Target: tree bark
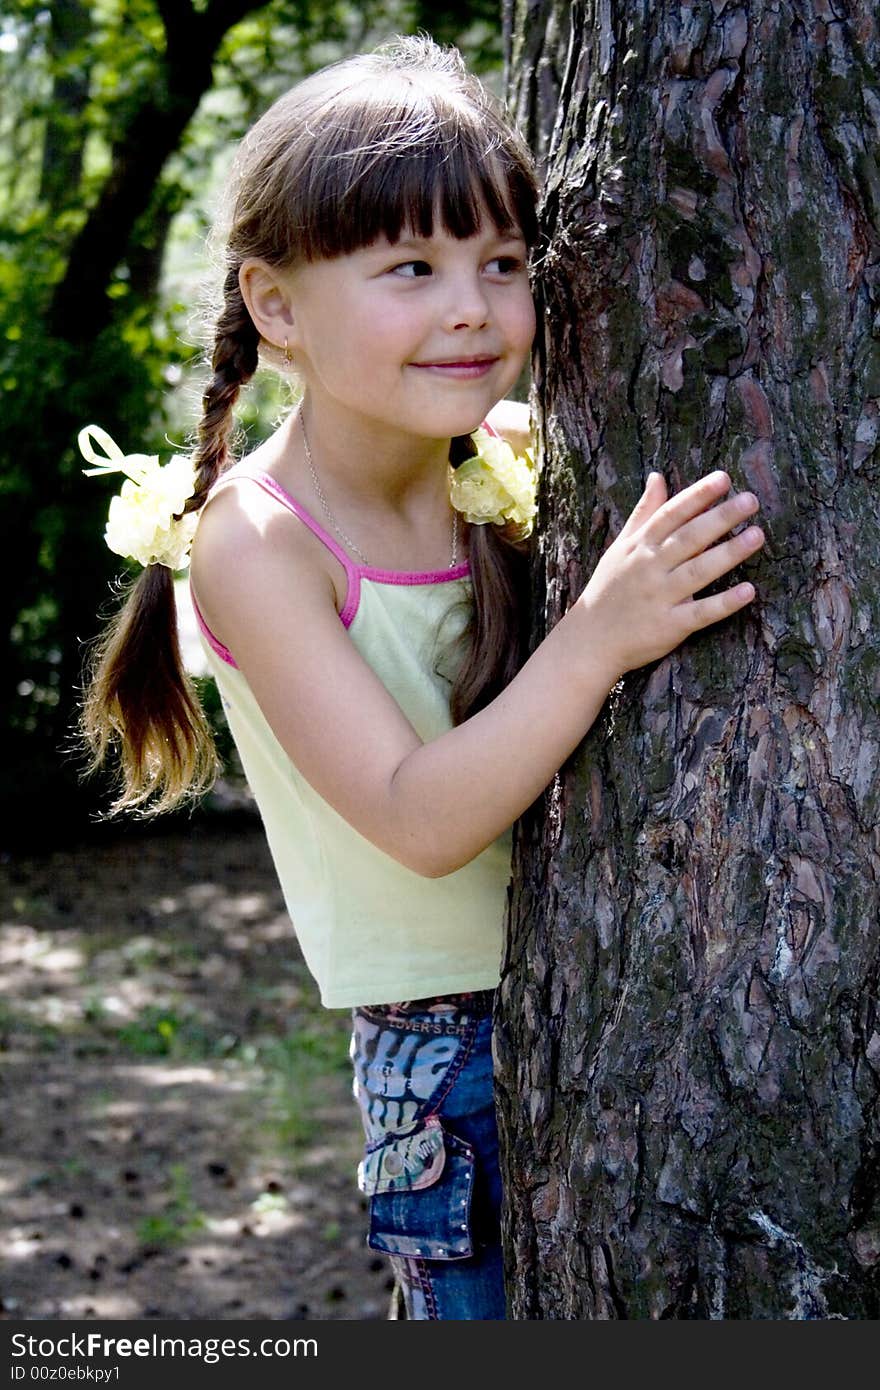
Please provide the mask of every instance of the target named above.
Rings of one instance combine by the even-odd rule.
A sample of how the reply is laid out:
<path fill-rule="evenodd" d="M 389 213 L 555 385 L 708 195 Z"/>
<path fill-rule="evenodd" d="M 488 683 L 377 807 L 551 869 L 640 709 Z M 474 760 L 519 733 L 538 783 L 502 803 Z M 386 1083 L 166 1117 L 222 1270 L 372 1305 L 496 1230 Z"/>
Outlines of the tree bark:
<path fill-rule="evenodd" d="M 504 1238 L 514 1318 L 876 1318 L 880 1312 L 880 1093 L 878 751 L 880 747 L 880 456 L 876 447 L 880 402 L 880 42 L 877 9 L 866 0 L 771 3 L 511 0 L 513 101 L 546 164 L 534 390 L 544 471 L 535 574 L 536 637 L 562 616 L 657 467 L 673 492 L 718 466 L 759 497 L 766 547 L 744 568 L 758 589 L 752 606 L 617 686 L 590 736 L 519 826 L 497 1040 L 498 1097 L 508 1199 Z"/>

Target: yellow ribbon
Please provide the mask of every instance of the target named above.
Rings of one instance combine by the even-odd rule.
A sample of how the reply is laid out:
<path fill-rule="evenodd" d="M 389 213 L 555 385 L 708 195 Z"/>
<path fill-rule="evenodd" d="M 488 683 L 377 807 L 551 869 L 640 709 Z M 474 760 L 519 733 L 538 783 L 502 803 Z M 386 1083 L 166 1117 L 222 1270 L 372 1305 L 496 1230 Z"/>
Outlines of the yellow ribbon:
<path fill-rule="evenodd" d="M 81 429 L 78 435 L 78 446 L 84 458 L 97 466 L 82 470 L 84 475 L 89 477 L 121 472 L 140 485 L 152 470 L 158 466 L 158 456 L 149 456 L 141 454 L 125 455 L 109 434 L 99 426 L 92 424 Z M 104 456 L 96 454 L 92 440 L 104 450 Z"/>
<path fill-rule="evenodd" d="M 127 475 L 120 491 L 110 502 L 105 540 L 112 552 L 137 561 L 140 565 L 162 564 L 175 571 L 186 566 L 198 515 L 184 512 L 186 502 L 195 492 L 195 477 L 191 457 L 177 456 L 161 467 L 158 455 L 125 454 L 105 430 L 90 424 L 78 433 L 78 444 L 83 457 L 95 467 L 82 470 L 85 476 L 99 476 L 117 473 Z M 95 445 L 104 451 L 98 454 Z"/>

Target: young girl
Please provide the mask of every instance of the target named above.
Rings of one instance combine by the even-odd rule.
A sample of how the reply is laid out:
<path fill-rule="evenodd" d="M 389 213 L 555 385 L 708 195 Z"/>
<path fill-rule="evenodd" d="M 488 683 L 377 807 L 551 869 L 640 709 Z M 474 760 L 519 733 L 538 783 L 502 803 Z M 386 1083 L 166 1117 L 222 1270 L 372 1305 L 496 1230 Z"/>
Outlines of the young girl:
<path fill-rule="evenodd" d="M 668 501 L 663 477 L 651 473 L 638 504 L 576 603 L 528 659 L 521 613 L 534 478 L 496 431 L 523 443 L 520 412 L 504 400 L 526 361 L 535 328 L 526 262 L 536 234 L 534 173 L 525 147 L 454 53 L 415 38 L 320 71 L 280 100 L 245 138 L 234 173 L 224 292 L 194 465 L 113 458 L 130 475 L 107 533 L 112 545 L 150 562 L 110 636 L 86 704 L 86 726 L 100 755 L 118 739 L 126 779 L 119 805 L 165 808 L 210 779 L 214 753 L 177 655 L 171 583 L 199 514 L 190 574 L 208 658 L 262 817 L 292 920 L 325 1006 L 353 1008 L 352 1061 L 367 1143 L 358 1181 L 370 1200 L 370 1245 L 391 1255 L 412 1318 L 503 1318 L 504 1303 L 499 1236 L 500 1193 L 490 1047 L 493 991 L 498 981 L 512 826 L 588 731 L 616 680 L 746 605 L 755 595 L 748 583 L 699 601 L 692 597 L 763 544 L 758 527 L 721 540 L 758 507 L 753 495 L 729 496 L 729 477 L 715 472 Z M 267 442 L 232 467 L 227 444 L 235 399 L 262 359 L 301 383 L 302 401 Z M 123 533 L 136 514 L 138 544 Z"/>

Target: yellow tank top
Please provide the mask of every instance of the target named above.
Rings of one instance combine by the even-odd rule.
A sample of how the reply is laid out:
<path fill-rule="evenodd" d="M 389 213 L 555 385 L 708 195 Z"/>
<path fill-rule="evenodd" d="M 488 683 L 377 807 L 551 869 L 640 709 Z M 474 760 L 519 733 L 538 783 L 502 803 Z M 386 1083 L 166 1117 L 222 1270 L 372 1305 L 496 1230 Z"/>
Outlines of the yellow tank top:
<path fill-rule="evenodd" d="M 204 648 L 251 789 L 260 812 L 286 904 L 305 959 L 327 1007 L 350 1007 L 490 988 L 498 984 L 511 848 L 509 831 L 461 869 L 439 879 L 423 878 L 380 851 L 345 821 L 304 779 L 274 736 L 232 654 L 210 632 L 196 606 Z M 455 646 L 469 618 L 472 593 L 468 567 L 414 574 L 360 567 L 269 474 L 245 474 L 301 519 L 346 568 L 348 589 L 340 618 L 354 643 L 426 743 L 451 728 L 449 701 Z"/>

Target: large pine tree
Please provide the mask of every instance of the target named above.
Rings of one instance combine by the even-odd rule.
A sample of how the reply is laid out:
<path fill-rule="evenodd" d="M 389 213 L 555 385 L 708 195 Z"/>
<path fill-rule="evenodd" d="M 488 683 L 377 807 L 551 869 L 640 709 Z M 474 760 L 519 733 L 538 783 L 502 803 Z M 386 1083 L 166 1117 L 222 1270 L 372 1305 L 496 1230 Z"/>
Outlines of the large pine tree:
<path fill-rule="evenodd" d="M 534 603 L 538 637 L 572 602 L 656 467 L 675 491 L 718 466 L 759 497 L 766 546 L 746 567 L 758 597 L 745 611 L 620 683 L 587 740 L 519 828 L 497 1049 L 499 1100 L 509 1199 L 506 1235 L 513 1317 L 526 1318 L 864 1318 L 880 1316 L 880 1115 L 878 750 L 880 746 L 880 452 L 876 447 L 880 401 L 880 19 L 870 0 L 825 3 L 509 0 L 514 107 L 546 166 L 535 397 L 545 467 Z"/>

